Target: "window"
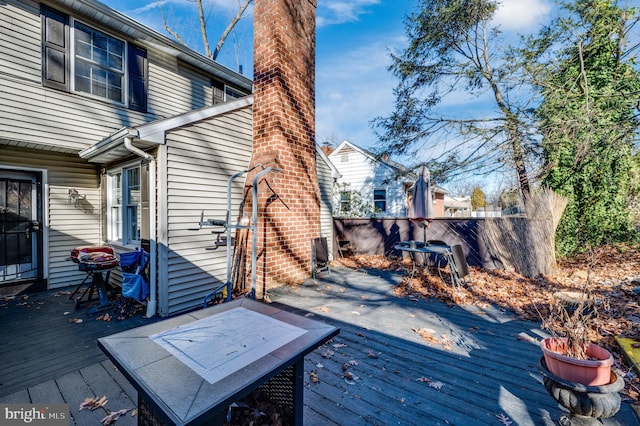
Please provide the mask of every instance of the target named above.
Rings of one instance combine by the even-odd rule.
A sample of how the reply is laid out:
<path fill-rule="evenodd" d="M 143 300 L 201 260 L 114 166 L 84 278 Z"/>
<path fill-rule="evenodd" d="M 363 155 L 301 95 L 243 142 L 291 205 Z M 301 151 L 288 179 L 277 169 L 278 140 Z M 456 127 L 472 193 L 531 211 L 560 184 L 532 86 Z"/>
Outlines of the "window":
<path fill-rule="evenodd" d="M 374 208 L 376 212 L 386 212 L 386 190 L 384 189 L 375 189 L 374 192 Z"/>
<path fill-rule="evenodd" d="M 345 212 L 349 212 L 351 209 L 351 192 L 349 191 L 343 191 L 341 192 L 340 193 L 340 211 L 344 213 Z"/>
<path fill-rule="evenodd" d="M 221 81 L 214 80 L 212 81 L 213 95 L 213 105 L 229 101 L 247 96 L 247 94 L 239 90 L 232 87 L 228 86 Z"/>
<path fill-rule="evenodd" d="M 120 103 L 124 102 L 123 84 L 124 80 L 124 55 L 125 43 L 107 35 L 79 22 L 74 22 L 74 49 L 75 53 L 74 68 L 74 75 L 75 91 L 83 92 Z"/>
<path fill-rule="evenodd" d="M 225 85 L 225 101 L 227 101 L 247 96 L 247 94 L 237 90 Z"/>
<path fill-rule="evenodd" d="M 140 241 L 141 219 L 141 171 L 140 166 L 132 166 L 112 171 L 108 175 L 108 199 L 107 203 L 108 213 L 108 233 L 110 241 L 117 241 L 124 245 L 138 245 Z"/>
<path fill-rule="evenodd" d="M 126 106 L 137 111 L 146 112 L 147 108 L 148 71 L 146 50 L 142 49 L 83 23 L 72 19 L 66 15 L 44 6 L 42 10 L 42 81 L 45 86 L 71 92 L 81 93 Z"/>

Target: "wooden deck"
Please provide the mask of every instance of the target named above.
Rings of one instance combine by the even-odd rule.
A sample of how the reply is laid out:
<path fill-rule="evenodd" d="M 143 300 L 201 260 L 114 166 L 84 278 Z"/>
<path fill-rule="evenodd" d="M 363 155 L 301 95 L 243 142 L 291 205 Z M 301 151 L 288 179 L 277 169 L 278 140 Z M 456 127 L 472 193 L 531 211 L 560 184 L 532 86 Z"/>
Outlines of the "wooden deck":
<path fill-rule="evenodd" d="M 495 308 L 481 310 L 448 305 L 432 300 L 412 300 L 395 297 L 392 292 L 394 284 L 403 277 L 401 273 L 339 269 L 295 288 L 288 287 L 271 291 L 270 298 L 277 306 L 339 326 L 341 334 L 305 358 L 304 425 L 499 425 L 511 421 L 513 425 L 555 425 L 562 411 L 545 390 L 535 366 L 542 353 L 530 339 L 542 336 L 537 323 L 521 321 Z M 66 296 L 56 296 L 54 291 L 31 296 L 27 301 L 19 299 L 0 303 L 0 403 L 18 402 L 67 403 L 76 425 L 98 424 L 108 411 L 136 408 L 137 393 L 96 346 L 96 338 L 154 321 L 136 317 L 121 321 L 102 322 L 74 311 Z M 620 413 L 603 424 L 632 426 L 640 424 L 630 407 L 624 403 Z M 77 411 L 84 398 L 104 395 L 110 400 L 103 409 Z M 136 418 L 126 415 L 117 421 L 117 425 L 136 424 Z M 321 382 L 315 384 L 308 378 L 313 371 Z M 83 323 L 69 323 L 69 317 L 83 318 Z M 345 377 L 345 368 L 354 377 Z"/>

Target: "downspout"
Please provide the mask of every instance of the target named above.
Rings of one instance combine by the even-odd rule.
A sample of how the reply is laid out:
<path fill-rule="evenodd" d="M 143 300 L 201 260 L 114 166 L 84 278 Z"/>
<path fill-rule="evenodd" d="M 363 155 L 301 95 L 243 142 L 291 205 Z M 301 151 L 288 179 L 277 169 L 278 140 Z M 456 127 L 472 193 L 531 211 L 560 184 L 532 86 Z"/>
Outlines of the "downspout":
<path fill-rule="evenodd" d="M 146 312 L 145 318 L 149 318 L 155 315 L 157 308 L 157 285 L 156 281 L 157 267 L 157 247 L 155 233 L 157 232 L 156 227 L 156 162 L 153 156 L 133 146 L 131 136 L 124 137 L 124 146 L 127 150 L 149 162 L 149 192 L 154 196 L 149 201 L 150 222 L 149 226 L 150 232 L 150 256 L 151 260 L 150 269 L 150 294 Z"/>

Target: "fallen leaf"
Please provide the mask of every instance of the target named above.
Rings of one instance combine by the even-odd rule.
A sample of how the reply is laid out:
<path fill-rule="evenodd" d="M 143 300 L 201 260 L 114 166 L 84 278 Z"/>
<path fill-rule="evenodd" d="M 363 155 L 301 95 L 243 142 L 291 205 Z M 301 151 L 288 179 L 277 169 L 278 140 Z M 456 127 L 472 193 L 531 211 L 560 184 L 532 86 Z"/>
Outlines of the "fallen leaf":
<path fill-rule="evenodd" d="M 422 328 L 419 329 L 413 328 L 412 329 L 412 330 L 429 343 L 432 344 L 439 344 L 442 342 L 431 334 L 436 332 L 430 329 Z"/>
<path fill-rule="evenodd" d="M 96 397 L 93 398 L 89 397 L 85 398 L 83 402 L 81 403 L 79 407 L 79 411 L 80 411 L 86 408 L 87 409 L 92 410 L 92 411 L 96 409 L 104 406 L 108 401 L 106 397 L 107 396 L 104 396 L 100 398 Z"/>
<path fill-rule="evenodd" d="M 512 421 L 510 420 L 508 416 L 507 416 L 503 413 L 496 415 L 496 416 L 502 425 L 507 426 L 508 426 L 512 425 Z"/>
<path fill-rule="evenodd" d="M 329 313 L 327 312 L 329 312 L 329 308 L 327 307 L 319 307 L 315 309 L 319 312 Z"/>
<path fill-rule="evenodd" d="M 67 311 L 62 314 L 65 316 L 66 316 L 70 314 L 70 313 L 71 312 Z"/>
<path fill-rule="evenodd" d="M 101 422 L 105 425 L 109 425 L 113 422 L 117 420 L 120 416 L 124 415 L 130 410 L 128 409 L 121 409 L 123 410 L 116 411 L 111 413 L 102 419 Z"/>
<path fill-rule="evenodd" d="M 83 321 L 82 319 L 78 318 L 72 318 L 67 321 L 70 323 L 82 323 Z"/>
<path fill-rule="evenodd" d="M 322 357 L 327 358 L 329 358 L 335 354 L 332 350 L 328 349 L 322 354 Z"/>
<path fill-rule="evenodd" d="M 420 377 L 415 380 L 421 382 L 425 383 L 429 383 L 430 381 L 431 380 L 425 377 Z"/>
<path fill-rule="evenodd" d="M 324 368 L 324 365 L 322 363 L 318 362 L 316 365 L 317 368 Z"/>
<path fill-rule="evenodd" d="M 537 339 L 530 336 L 524 333 L 522 333 L 517 335 L 517 340 L 527 341 L 528 342 L 536 344 L 539 344 L 539 341 Z"/>
<path fill-rule="evenodd" d="M 357 360 L 352 360 L 348 361 L 348 364 L 352 366 L 356 366 L 360 364 L 359 363 Z"/>
<path fill-rule="evenodd" d="M 112 317 L 109 313 L 106 313 L 96 318 L 96 320 L 101 320 L 107 322 L 111 321 Z"/>
<path fill-rule="evenodd" d="M 346 383 L 350 385 L 355 385 L 358 378 L 358 377 L 353 374 L 353 373 L 346 371 L 345 373 L 344 371 L 343 377 Z"/>
<path fill-rule="evenodd" d="M 347 347 L 347 345 L 342 343 L 338 343 L 333 345 L 334 348 L 342 348 Z"/>
<path fill-rule="evenodd" d="M 136 409 L 133 410 L 130 415 L 132 416 L 130 417 L 135 417 L 137 415 L 138 411 L 137 407 Z"/>
<path fill-rule="evenodd" d="M 369 349 L 367 357 L 368 356 L 370 358 L 378 358 L 377 354 L 374 352 L 370 350 Z"/>
<path fill-rule="evenodd" d="M 444 385 L 445 384 L 439 381 L 434 381 L 436 382 L 429 382 L 428 385 L 433 388 L 437 390 L 441 390 Z"/>
<path fill-rule="evenodd" d="M 317 373 L 315 372 L 311 372 L 309 376 L 311 382 L 317 384 L 315 385 L 319 385 L 320 381 L 320 380 Z"/>

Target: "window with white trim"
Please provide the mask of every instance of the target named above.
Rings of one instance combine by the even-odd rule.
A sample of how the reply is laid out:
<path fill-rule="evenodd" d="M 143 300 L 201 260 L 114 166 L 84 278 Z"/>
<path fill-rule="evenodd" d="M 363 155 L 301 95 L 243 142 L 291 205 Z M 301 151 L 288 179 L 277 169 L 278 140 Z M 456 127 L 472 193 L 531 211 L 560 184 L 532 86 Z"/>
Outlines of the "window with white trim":
<path fill-rule="evenodd" d="M 350 211 L 351 209 L 351 191 L 341 191 L 340 194 L 340 212 L 345 213 Z"/>
<path fill-rule="evenodd" d="M 245 93 L 240 91 L 226 85 L 225 86 L 225 101 L 241 98 L 248 95 Z"/>
<path fill-rule="evenodd" d="M 386 189 L 374 189 L 374 195 L 373 193 L 374 203 L 374 208 L 376 213 L 381 213 L 386 212 Z"/>
<path fill-rule="evenodd" d="M 74 87 L 75 91 L 87 93 L 97 97 L 120 103 L 125 103 L 124 83 L 125 79 L 124 67 L 125 63 L 125 42 L 117 39 L 77 21 L 74 21 L 73 31 L 74 49 Z"/>
<path fill-rule="evenodd" d="M 107 192 L 108 190 L 107 209 L 108 237 L 111 242 L 118 242 L 124 245 L 140 245 L 141 217 L 141 170 L 139 165 L 134 165 L 110 171 L 107 175 Z"/>
<path fill-rule="evenodd" d="M 47 87 L 86 95 L 125 106 L 130 109 L 142 112 L 147 112 L 148 72 L 147 50 L 74 19 L 68 15 L 42 5 L 42 84 Z"/>

